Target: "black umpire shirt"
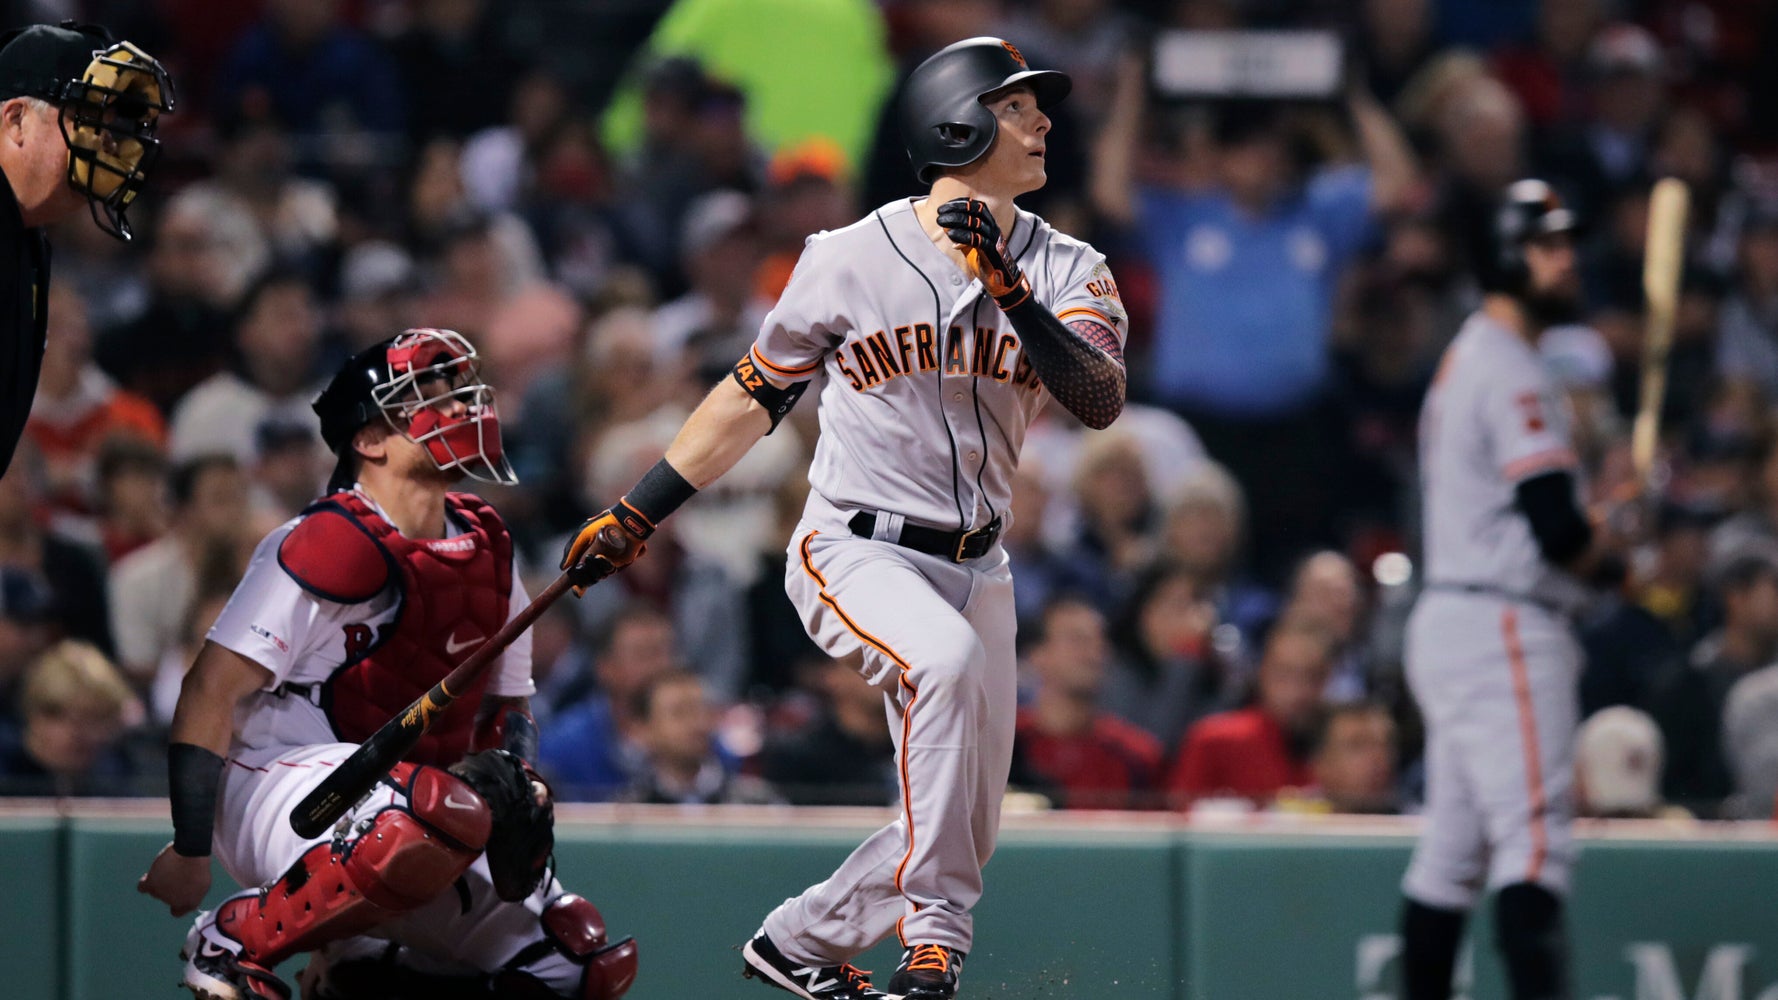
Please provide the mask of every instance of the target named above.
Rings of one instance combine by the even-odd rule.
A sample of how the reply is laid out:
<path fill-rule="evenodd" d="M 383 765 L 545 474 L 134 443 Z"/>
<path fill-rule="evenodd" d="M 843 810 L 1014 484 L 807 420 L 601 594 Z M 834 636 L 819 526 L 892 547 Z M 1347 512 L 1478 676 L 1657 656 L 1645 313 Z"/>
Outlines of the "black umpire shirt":
<path fill-rule="evenodd" d="M 0 475 L 8 468 L 30 412 L 39 377 L 46 339 L 47 319 L 46 306 L 50 269 L 50 248 L 42 228 L 26 228 L 10 183 L 0 183 Z"/>

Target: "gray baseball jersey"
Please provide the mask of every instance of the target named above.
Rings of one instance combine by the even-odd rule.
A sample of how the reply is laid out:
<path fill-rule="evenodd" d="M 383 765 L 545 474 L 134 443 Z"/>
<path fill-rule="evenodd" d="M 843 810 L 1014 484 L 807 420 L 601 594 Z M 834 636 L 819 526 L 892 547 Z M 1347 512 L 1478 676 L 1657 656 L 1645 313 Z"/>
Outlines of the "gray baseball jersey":
<path fill-rule="evenodd" d="M 1521 481 L 1552 471 L 1567 471 L 1580 483 L 1579 464 L 1570 440 L 1571 413 L 1532 344 L 1479 312 L 1465 323 L 1443 358 L 1420 415 L 1420 456 L 1424 506 L 1425 579 L 1438 584 L 1473 584 L 1569 608 L 1585 597 L 1579 581 L 1543 559 L 1527 519 L 1515 505 L 1515 488 Z"/>
<path fill-rule="evenodd" d="M 1011 758 L 1017 695 L 1012 580 L 1003 548 L 959 562 L 895 544 L 905 523 L 945 530 L 982 527 L 1008 511 L 1013 472 L 1027 426 L 1047 396 L 1002 309 L 924 231 L 909 200 L 888 204 L 850 227 L 811 238 L 780 302 L 767 318 L 751 353 L 753 364 L 782 380 L 820 379 L 820 437 L 810 472 L 811 496 L 790 545 L 786 588 L 811 637 L 835 658 L 862 652 L 865 676 L 883 689 L 903 787 L 901 815 L 862 844 L 830 878 L 787 901 L 766 917 L 763 928 L 787 958 L 815 968 L 847 961 L 894 930 L 905 944 L 937 944 L 970 951 L 984 864 L 994 847 Z M 1102 255 L 1020 210 L 1004 250 L 1023 269 L 1037 299 L 1065 322 L 1089 317 L 1124 339 L 1127 321 Z M 871 538 L 855 536 L 848 523 L 859 510 L 880 513 Z"/>
<path fill-rule="evenodd" d="M 811 237 L 782 297 L 766 319 L 751 353 L 756 364 L 779 379 L 798 381 L 824 374 L 820 397 L 821 434 L 810 471 L 811 487 L 839 507 L 891 511 L 919 524 L 947 529 L 979 526 L 1008 510 L 1012 475 L 1026 428 L 1046 399 L 1007 317 L 924 231 L 909 200 L 891 202 L 851 226 Z M 1103 255 L 1021 209 L 1007 239 L 1008 254 L 1023 269 L 1037 298 L 1065 323 L 1083 317 L 1095 319 L 1125 339 L 1128 321 Z"/>

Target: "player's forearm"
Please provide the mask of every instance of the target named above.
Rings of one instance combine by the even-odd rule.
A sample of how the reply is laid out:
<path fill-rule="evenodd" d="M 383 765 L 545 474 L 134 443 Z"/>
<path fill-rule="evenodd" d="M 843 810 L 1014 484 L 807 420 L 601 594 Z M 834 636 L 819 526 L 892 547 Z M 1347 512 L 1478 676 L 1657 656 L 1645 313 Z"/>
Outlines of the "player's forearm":
<path fill-rule="evenodd" d="M 1418 179 L 1418 164 L 1408 140 L 1387 110 L 1367 91 L 1354 92 L 1349 103 L 1354 127 L 1372 176 L 1371 206 L 1378 212 L 1391 212 L 1406 208 Z"/>
<path fill-rule="evenodd" d="M 226 755 L 233 739 L 233 721 L 237 704 L 265 683 L 270 674 L 253 661 L 213 643 L 206 643 L 184 680 L 169 734 L 168 773 L 175 852 L 186 857 L 201 857 L 210 854 L 215 807 Z"/>
<path fill-rule="evenodd" d="M 712 390 L 687 420 L 667 450 L 665 459 L 693 488 L 702 489 L 726 473 L 771 429 L 772 421 L 765 409 L 742 389 L 734 379 L 725 377 Z"/>
<path fill-rule="evenodd" d="M 1061 405 L 1090 428 L 1103 430 L 1117 418 L 1125 404 L 1127 376 L 1120 346 L 1114 333 L 1101 323 L 1083 319 L 1066 324 L 1029 295 L 1023 301 L 1004 310 L 1020 338 L 1022 347 L 1044 386 Z"/>
<path fill-rule="evenodd" d="M 1110 115 L 1105 119 L 1093 148 L 1089 189 L 1090 199 L 1095 210 L 1115 222 L 1126 224 L 1134 221 L 1136 215 L 1134 187 L 1135 165 L 1143 114 L 1144 63 L 1139 55 L 1125 55 L 1119 65 Z"/>

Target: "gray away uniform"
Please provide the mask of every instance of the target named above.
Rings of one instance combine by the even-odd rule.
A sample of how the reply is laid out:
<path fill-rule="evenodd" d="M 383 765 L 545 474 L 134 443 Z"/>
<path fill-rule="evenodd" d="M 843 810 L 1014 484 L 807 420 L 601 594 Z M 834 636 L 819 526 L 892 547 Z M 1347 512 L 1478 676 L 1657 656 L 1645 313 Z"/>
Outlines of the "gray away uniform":
<path fill-rule="evenodd" d="M 883 689 L 898 756 L 903 802 L 899 818 L 867 839 L 830 878 L 782 904 L 765 919 L 765 931 L 789 959 L 817 967 L 845 962 L 896 930 L 903 944 L 939 944 L 966 951 L 972 944 L 972 908 L 982 893 L 982 868 L 993 851 L 1011 757 L 1016 707 L 1013 582 L 1000 545 L 961 563 L 894 544 L 904 525 L 947 531 L 984 528 L 1009 516 L 1011 481 L 1026 427 L 1048 399 L 1010 323 L 992 299 L 923 230 L 909 201 L 896 201 L 841 230 L 813 236 L 750 353 L 755 364 L 782 380 L 820 379 L 820 439 L 810 468 L 811 495 L 789 547 L 786 588 L 813 639 L 836 658 L 862 650 L 866 677 Z M 1125 339 L 1128 323 L 1102 254 L 1020 210 L 1005 251 L 1026 273 L 1037 299 L 1065 322 L 1090 317 Z M 856 536 L 849 524 L 861 512 L 875 516 L 871 537 Z"/>

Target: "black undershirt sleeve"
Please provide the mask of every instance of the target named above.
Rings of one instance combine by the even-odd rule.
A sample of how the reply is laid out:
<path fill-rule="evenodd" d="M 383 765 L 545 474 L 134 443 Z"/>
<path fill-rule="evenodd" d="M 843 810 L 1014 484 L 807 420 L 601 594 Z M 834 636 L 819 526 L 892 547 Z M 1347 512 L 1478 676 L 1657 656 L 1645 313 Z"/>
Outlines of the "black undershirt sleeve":
<path fill-rule="evenodd" d="M 1028 293 L 1021 303 L 1003 309 L 1020 338 L 1024 350 L 1044 386 L 1060 404 L 1090 428 L 1102 429 L 1114 421 L 1124 406 L 1126 391 L 1126 373 L 1121 350 L 1114 332 L 1102 324 L 1085 319 L 1065 324 Z"/>
<path fill-rule="evenodd" d="M 1592 526 L 1576 503 L 1573 479 L 1567 471 L 1552 471 L 1523 480 L 1515 488 L 1516 504 L 1528 520 L 1543 557 L 1552 564 L 1565 567 L 1586 551 L 1592 540 Z"/>

